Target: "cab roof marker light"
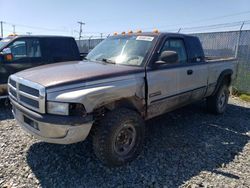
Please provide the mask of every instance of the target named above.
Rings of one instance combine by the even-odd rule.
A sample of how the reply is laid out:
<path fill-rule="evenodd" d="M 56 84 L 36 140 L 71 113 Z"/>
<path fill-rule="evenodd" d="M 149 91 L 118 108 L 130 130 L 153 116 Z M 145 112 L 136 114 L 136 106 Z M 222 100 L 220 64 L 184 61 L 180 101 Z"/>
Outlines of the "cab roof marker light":
<path fill-rule="evenodd" d="M 116 33 L 115 31 L 113 35 L 118 35 L 117 31 Z"/>
<path fill-rule="evenodd" d="M 9 34 L 8 37 L 19 36 L 17 34 L 13 33 L 14 34 Z"/>
<path fill-rule="evenodd" d="M 142 30 L 137 30 L 136 34 L 137 33 L 142 33 Z"/>
<path fill-rule="evenodd" d="M 153 32 L 154 33 L 159 33 L 159 30 L 158 29 L 154 29 Z"/>
<path fill-rule="evenodd" d="M 129 29 L 128 34 L 133 34 L 133 32 L 134 31 L 130 30 Z"/>
<path fill-rule="evenodd" d="M 123 31 L 121 34 L 124 35 L 127 33 Z"/>

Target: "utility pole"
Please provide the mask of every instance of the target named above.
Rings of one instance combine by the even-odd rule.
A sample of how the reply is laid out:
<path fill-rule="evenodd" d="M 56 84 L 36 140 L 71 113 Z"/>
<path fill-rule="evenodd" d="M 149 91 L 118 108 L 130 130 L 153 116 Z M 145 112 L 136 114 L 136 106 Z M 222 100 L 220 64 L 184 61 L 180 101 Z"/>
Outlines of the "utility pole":
<path fill-rule="evenodd" d="M 103 37 L 103 33 L 100 33 L 101 37 L 102 40 Z"/>
<path fill-rule="evenodd" d="M 82 35 L 82 25 L 85 25 L 85 23 L 84 23 L 80 21 L 76 23 L 80 24 L 79 38 L 79 42 L 80 44 L 80 40 Z"/>
<path fill-rule="evenodd" d="M 13 34 L 16 34 L 15 29 L 15 25 L 12 25 L 13 29 Z"/>
<path fill-rule="evenodd" d="M 3 23 L 5 22 L 1 21 L 0 20 L 1 32 L 1 37 L 3 37 Z"/>

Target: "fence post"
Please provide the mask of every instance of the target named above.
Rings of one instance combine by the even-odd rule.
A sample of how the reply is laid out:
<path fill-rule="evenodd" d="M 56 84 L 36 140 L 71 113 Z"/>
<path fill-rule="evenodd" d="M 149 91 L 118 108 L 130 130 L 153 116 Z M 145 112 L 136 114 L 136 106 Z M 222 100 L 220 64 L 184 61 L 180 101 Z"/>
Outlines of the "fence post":
<path fill-rule="evenodd" d="M 90 36 L 88 40 L 88 54 L 90 50 L 90 46 L 91 38 L 94 36 Z"/>
<path fill-rule="evenodd" d="M 237 60 L 236 71 L 236 80 L 238 76 L 240 61 L 239 63 L 238 54 L 239 48 L 241 36 L 243 25 L 244 27 L 244 21 L 243 21 L 239 30 L 239 32 L 236 45 L 235 54 L 235 59 Z M 234 89 L 237 91 L 238 89 L 235 87 Z M 231 94 L 232 92 L 232 87 L 230 90 Z M 235 85 L 237 85 L 236 83 Z M 237 81 L 236 82 L 237 84 Z"/>
<path fill-rule="evenodd" d="M 236 46 L 235 57 L 236 59 L 238 56 L 238 50 L 241 36 L 242 29 L 244 25 L 244 21 L 241 25 L 239 32 L 239 33 Z"/>

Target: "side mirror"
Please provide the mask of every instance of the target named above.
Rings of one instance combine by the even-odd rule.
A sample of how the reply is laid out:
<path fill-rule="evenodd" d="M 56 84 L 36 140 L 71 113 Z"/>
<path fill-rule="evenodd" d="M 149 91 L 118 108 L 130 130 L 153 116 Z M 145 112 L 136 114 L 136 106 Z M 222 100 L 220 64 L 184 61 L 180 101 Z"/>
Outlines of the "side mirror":
<path fill-rule="evenodd" d="M 170 64 L 177 63 L 178 61 L 178 54 L 174 51 L 163 51 L 160 56 L 159 61 L 156 62 L 156 64 Z"/>
<path fill-rule="evenodd" d="M 6 61 L 12 61 L 13 59 L 13 54 L 12 56 L 11 49 L 9 48 L 4 48 L 1 53 L 1 56 L 3 56 L 3 59 Z"/>

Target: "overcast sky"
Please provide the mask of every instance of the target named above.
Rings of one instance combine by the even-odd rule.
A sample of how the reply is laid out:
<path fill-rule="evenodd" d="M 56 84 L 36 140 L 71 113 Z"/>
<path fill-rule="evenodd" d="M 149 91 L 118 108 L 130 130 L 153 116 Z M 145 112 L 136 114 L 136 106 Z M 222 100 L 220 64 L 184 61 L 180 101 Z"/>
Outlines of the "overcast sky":
<path fill-rule="evenodd" d="M 83 27 L 83 35 L 100 35 L 100 33 L 108 34 L 117 31 L 119 32 L 124 31 L 141 29 L 147 31 L 157 28 L 161 31 L 176 31 L 180 28 L 208 25 L 232 22 L 236 22 L 246 20 L 250 20 L 250 0 L 180 0 L 176 1 L 160 0 L 126 0 L 122 1 L 116 0 L 91 0 L 87 1 L 79 0 L 28 0 L 0 0 L 0 21 L 4 21 L 4 34 L 7 35 L 13 31 L 13 23 L 17 33 L 24 34 L 27 32 L 32 32 L 32 34 L 52 34 L 69 35 L 78 36 L 79 26 L 76 21 L 82 21 L 86 23 Z M 238 28 L 240 24 L 236 24 L 234 27 Z M 207 30 L 205 28 L 196 31 Z M 250 24 L 245 26 L 246 29 Z"/>

